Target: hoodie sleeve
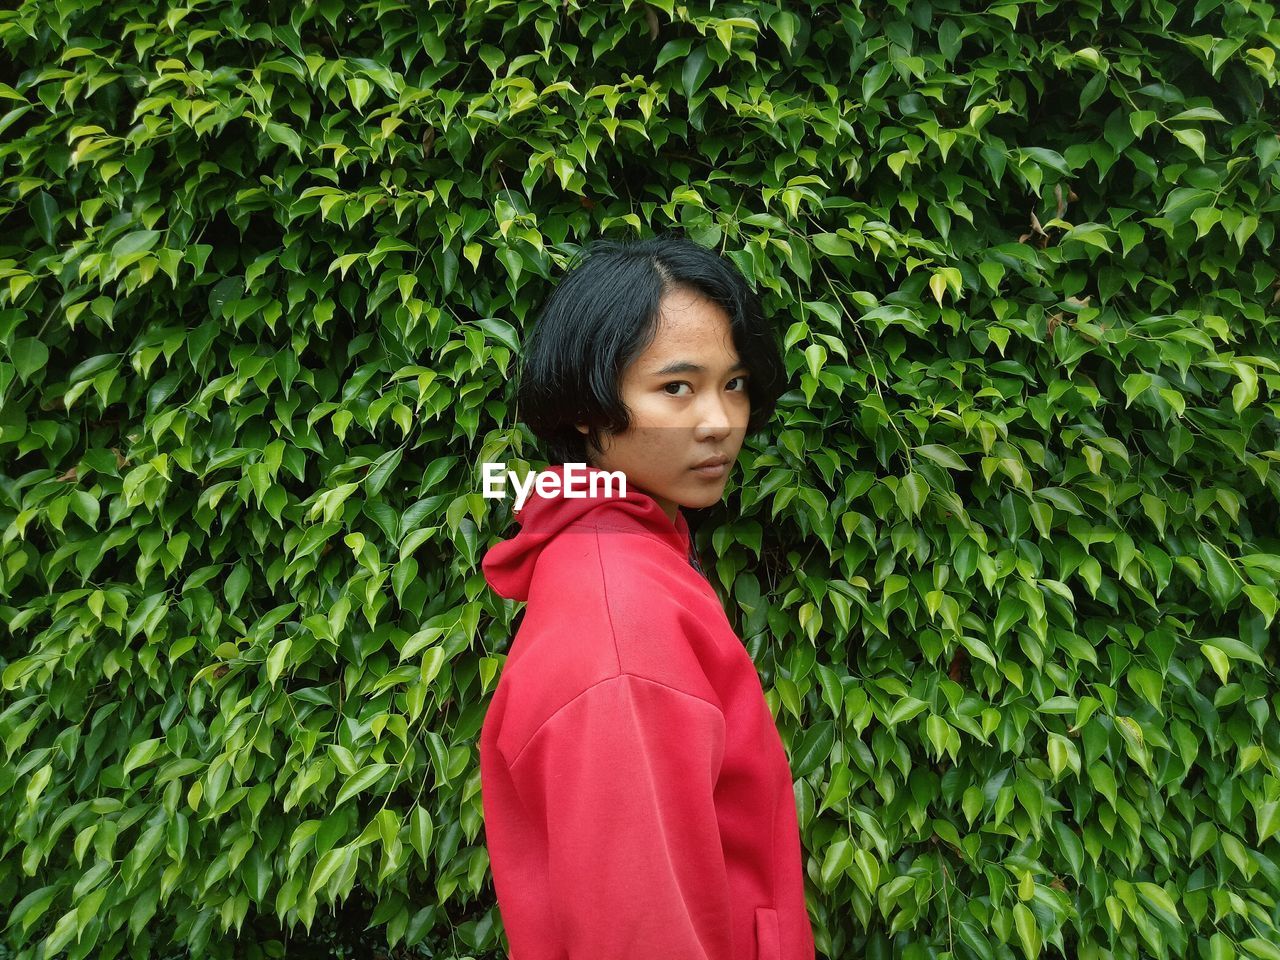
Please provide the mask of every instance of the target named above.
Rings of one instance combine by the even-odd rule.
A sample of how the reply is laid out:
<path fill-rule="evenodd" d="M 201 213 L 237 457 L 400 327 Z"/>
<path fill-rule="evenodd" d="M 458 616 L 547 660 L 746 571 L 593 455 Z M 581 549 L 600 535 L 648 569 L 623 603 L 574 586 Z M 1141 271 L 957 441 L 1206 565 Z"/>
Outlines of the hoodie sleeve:
<path fill-rule="evenodd" d="M 536 822 L 545 824 L 548 848 L 548 889 L 526 891 L 530 897 L 545 897 L 571 960 L 731 960 L 730 895 L 714 796 L 724 743 L 724 714 L 712 703 L 657 682 L 625 674 L 595 684 L 559 710 L 539 728 L 512 763 L 511 771 L 517 791 Z"/>

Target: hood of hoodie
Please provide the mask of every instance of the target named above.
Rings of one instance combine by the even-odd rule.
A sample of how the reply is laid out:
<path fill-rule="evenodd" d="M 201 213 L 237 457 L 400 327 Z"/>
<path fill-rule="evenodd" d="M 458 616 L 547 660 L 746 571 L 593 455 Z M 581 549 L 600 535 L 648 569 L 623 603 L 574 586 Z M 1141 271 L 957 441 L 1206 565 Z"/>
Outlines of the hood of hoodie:
<path fill-rule="evenodd" d="M 539 472 L 558 475 L 558 491 L 550 496 L 541 496 L 534 484 L 520 509 L 512 511 L 520 530 L 512 537 L 498 542 L 487 551 L 482 560 L 482 569 L 489 586 L 501 596 L 519 601 L 527 600 L 536 564 L 544 548 L 570 526 L 639 530 L 667 542 L 680 562 L 688 562 L 691 546 L 690 532 L 683 513 L 678 507 L 674 523 L 650 495 L 627 483 L 626 496 L 618 496 L 616 485 L 612 495 L 605 495 L 605 484 L 598 482 L 596 496 L 591 496 L 590 475 L 608 472 L 592 466 L 574 468 L 571 488 L 583 496 L 565 496 L 564 464 L 550 466 Z M 514 502 L 516 491 L 509 489 L 508 494 Z"/>

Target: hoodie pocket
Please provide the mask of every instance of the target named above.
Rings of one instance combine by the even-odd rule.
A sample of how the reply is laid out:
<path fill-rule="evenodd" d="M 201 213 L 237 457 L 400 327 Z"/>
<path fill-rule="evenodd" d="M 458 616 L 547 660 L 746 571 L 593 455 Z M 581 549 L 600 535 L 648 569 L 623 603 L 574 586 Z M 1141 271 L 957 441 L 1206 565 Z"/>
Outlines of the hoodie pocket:
<path fill-rule="evenodd" d="M 756 960 L 781 960 L 777 913 L 775 909 L 767 907 L 757 907 L 755 911 L 756 953 Z"/>

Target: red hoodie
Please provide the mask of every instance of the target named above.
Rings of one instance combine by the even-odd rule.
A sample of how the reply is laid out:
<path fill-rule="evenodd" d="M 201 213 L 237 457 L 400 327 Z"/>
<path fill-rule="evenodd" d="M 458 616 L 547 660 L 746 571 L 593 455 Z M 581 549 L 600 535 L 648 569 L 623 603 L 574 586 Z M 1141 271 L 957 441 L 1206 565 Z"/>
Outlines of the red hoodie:
<path fill-rule="evenodd" d="M 534 489 L 516 515 L 521 530 L 488 550 L 481 566 L 497 594 L 528 603 L 487 712 L 479 741 L 484 825 L 494 885 L 513 960 L 815 960 L 815 947 L 805 898 L 803 862 L 790 766 L 753 662 L 731 626 L 711 585 L 693 565 L 688 524 L 679 510 L 675 524 L 649 495 L 629 486 L 626 496 L 540 497 Z"/>

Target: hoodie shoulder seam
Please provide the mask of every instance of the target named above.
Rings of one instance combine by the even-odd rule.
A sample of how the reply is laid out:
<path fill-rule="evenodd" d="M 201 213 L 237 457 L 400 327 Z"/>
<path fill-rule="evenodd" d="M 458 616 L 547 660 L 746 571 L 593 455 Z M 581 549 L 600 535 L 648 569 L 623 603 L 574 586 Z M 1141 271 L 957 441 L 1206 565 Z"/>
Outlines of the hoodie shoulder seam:
<path fill-rule="evenodd" d="M 620 652 L 618 646 L 616 628 L 614 624 L 612 606 L 609 599 L 608 578 L 604 566 L 602 545 L 600 541 L 600 533 L 598 527 L 595 532 L 597 561 L 600 569 L 602 593 L 604 609 L 609 623 L 610 636 L 614 646 L 617 675 L 622 675 Z"/>
<path fill-rule="evenodd" d="M 634 525 L 613 522 L 584 516 L 566 526 L 581 525 L 591 527 L 597 534 L 602 530 L 627 534 L 641 537 L 668 548 L 679 556 L 680 549 L 667 538 L 649 529 L 638 528 Z"/>
<path fill-rule="evenodd" d="M 508 764 L 509 769 L 514 768 L 541 731 L 573 704 L 603 684 L 626 678 L 634 679 L 660 687 L 705 705 L 723 718 L 723 710 L 711 701 L 705 698 L 658 680 L 625 671 L 621 671 L 615 675 L 603 678 L 589 685 L 546 717 L 526 740 L 517 753 Z"/>

